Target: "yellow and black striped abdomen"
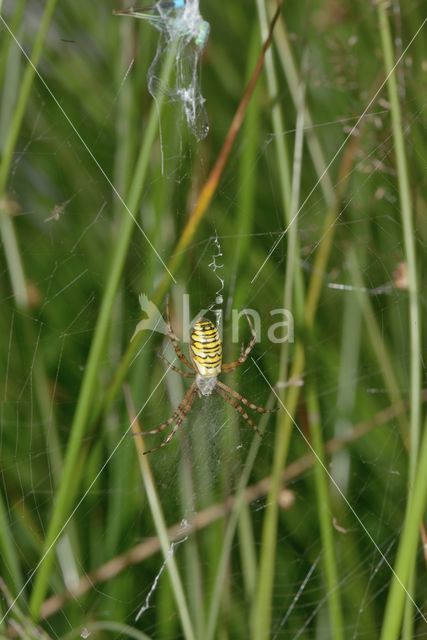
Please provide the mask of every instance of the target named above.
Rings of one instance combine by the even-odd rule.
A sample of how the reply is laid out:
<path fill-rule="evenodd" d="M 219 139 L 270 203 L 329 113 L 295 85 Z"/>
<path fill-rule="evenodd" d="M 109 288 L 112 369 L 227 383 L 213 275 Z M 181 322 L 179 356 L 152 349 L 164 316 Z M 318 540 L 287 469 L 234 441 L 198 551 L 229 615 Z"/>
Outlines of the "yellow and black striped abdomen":
<path fill-rule="evenodd" d="M 219 375 L 221 371 L 222 355 L 222 345 L 217 328 L 210 320 L 201 317 L 194 325 L 191 335 L 190 351 L 193 362 L 200 376 L 215 377 Z"/>

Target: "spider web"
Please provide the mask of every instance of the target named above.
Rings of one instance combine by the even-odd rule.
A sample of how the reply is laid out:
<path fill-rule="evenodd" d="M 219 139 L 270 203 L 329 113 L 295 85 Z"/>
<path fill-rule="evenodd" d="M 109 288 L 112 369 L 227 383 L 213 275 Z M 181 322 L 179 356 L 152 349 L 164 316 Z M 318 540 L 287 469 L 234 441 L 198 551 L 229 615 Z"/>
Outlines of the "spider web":
<path fill-rule="evenodd" d="M 345 607 L 345 638 L 378 638 L 407 499 L 408 458 L 404 442 L 406 412 L 399 413 L 387 373 L 393 372 L 405 407 L 409 400 L 407 301 L 408 273 L 402 243 L 393 141 L 389 125 L 390 107 L 385 89 L 375 96 L 382 63 L 377 38 L 363 8 L 342 10 L 333 4 L 318 7 L 314 20 L 287 10 L 294 54 L 308 50 L 307 104 L 317 115 L 311 124 L 305 121 L 300 203 L 305 202 L 296 218 L 301 249 L 298 264 L 307 283 L 315 276 L 316 255 L 325 232 L 325 199 L 310 157 L 309 138 L 314 133 L 329 164 L 348 135 L 355 152 L 348 189 L 337 211 L 330 259 L 321 286 L 316 335 L 307 342 L 306 362 L 299 380 L 280 379 L 284 347 L 269 340 L 273 309 L 281 308 L 290 229 L 284 219 L 276 145 L 284 140 L 292 157 L 297 116 L 292 109 L 278 135 L 269 118 L 275 104 L 292 104 L 284 84 L 275 101 L 268 102 L 265 84 L 256 99 L 258 112 L 248 114 L 249 123 L 232 155 L 216 197 L 196 239 L 186 248 L 182 267 L 171 295 L 172 323 L 186 353 L 184 308 L 189 294 L 190 319 L 202 309 L 222 313 L 225 360 L 235 360 L 251 336 L 244 316 L 240 318 L 238 340 L 233 340 L 233 310 L 254 309 L 260 314 L 259 340 L 250 359 L 224 381 L 256 404 L 265 405 L 286 385 L 302 385 L 279 502 L 271 638 L 330 638 L 328 608 L 332 593 L 325 579 L 315 491 L 316 471 L 306 439 L 311 443 L 306 391 L 315 380 L 322 418 L 322 432 L 330 454 L 327 459 L 340 593 Z M 151 638 L 182 637 L 165 562 L 161 556 L 129 428 L 130 422 L 120 398 L 87 432 L 82 445 L 83 466 L 75 511 L 58 544 L 49 598 L 87 582 L 85 591 L 61 602 L 50 600 L 51 611 L 39 630 L 29 617 L 25 599 L 13 600 L 38 563 L 59 484 L 73 418 L 121 218 L 127 214 L 40 81 L 35 83 L 13 161 L 7 192 L 26 278 L 25 306 L 16 306 L 6 260 L 1 256 L 2 365 L 0 446 L 3 508 L 23 575 L 21 584 L 1 547 L 2 609 L 18 637 L 24 627 L 28 637 L 90 637 L 102 632 L 130 637 L 138 631 Z M 170 534 L 170 552 L 180 569 L 194 624 L 206 625 L 223 540 L 253 446 L 259 451 L 249 470 L 244 511 L 233 538 L 220 623 L 232 638 L 248 637 L 248 609 L 256 591 L 278 427 L 275 415 L 255 418 L 265 431 L 262 440 L 217 396 L 197 400 L 190 415 L 169 446 L 149 459 Z M 116 304 L 93 403 L 95 412 L 141 319 L 140 294 L 150 299 L 165 270 L 143 236 L 148 237 L 164 263 L 171 254 L 242 92 L 250 32 L 258 22 L 254 10 L 205 7 L 212 28 L 212 53 L 206 62 L 206 88 L 212 135 L 195 149 L 172 119 L 162 115 L 162 136 L 167 148 L 167 171 L 162 175 L 160 142 L 153 146 L 151 165 Z M 111 7 L 101 5 L 95 21 L 90 8 L 67 3 L 57 10 L 39 71 L 119 193 L 125 197 L 135 157 L 123 148 L 146 125 L 149 105 L 142 66 L 163 59 L 166 34 L 155 32 L 144 40 L 132 40 L 133 27 L 111 17 Z M 159 350 L 179 367 L 166 336 L 145 326 L 144 338 L 127 376 L 143 430 L 168 419 L 189 386 L 156 357 Z M 426 69 L 421 31 L 399 68 L 399 89 L 404 105 L 404 131 L 417 178 L 422 186 L 424 104 L 415 89 Z M 419 2 L 411 1 L 392 11 L 397 56 L 422 24 Z M 419 545 L 414 638 L 427 637 L 423 555 Z M 27 8 L 18 37 L 26 51 L 31 49 L 44 7 L 40 1 Z M 388 350 L 389 363 L 378 358 L 369 308 Z M 0 146 L 3 151 L 11 109 L 4 99 L 0 120 Z M 9 41 L 7 88 L 21 56 Z M 334 190 L 341 185 L 340 156 L 327 173 Z M 2 14 L 9 25 L 16 19 L 14 3 L 5 1 Z M 294 299 L 295 340 L 305 337 Z M 291 373 L 297 346 L 290 343 L 286 368 Z M 416 240 L 421 260 L 427 238 L 421 229 Z M 122 28 L 128 48 L 122 52 L 115 38 Z M 362 51 L 372 45 L 372 59 L 367 61 Z M 34 584 L 31 576 L 24 592 L 28 597 Z M 423 212 L 421 186 L 417 198 Z"/>
<path fill-rule="evenodd" d="M 156 99 L 160 93 L 164 94 L 170 102 L 181 102 L 184 116 L 190 129 L 198 140 L 205 138 L 209 130 L 208 119 L 205 106 L 205 100 L 201 92 L 200 73 L 200 60 L 207 42 L 210 26 L 202 17 L 200 13 L 198 0 L 187 0 L 175 8 L 171 2 L 161 0 L 153 6 L 151 11 L 139 11 L 131 9 L 128 13 L 124 11 L 122 15 L 144 19 L 151 23 L 160 33 L 159 43 L 154 58 L 149 67 L 147 76 L 149 93 Z M 167 64 L 169 55 L 174 57 L 173 70 L 168 79 L 162 78 L 162 70 Z"/>

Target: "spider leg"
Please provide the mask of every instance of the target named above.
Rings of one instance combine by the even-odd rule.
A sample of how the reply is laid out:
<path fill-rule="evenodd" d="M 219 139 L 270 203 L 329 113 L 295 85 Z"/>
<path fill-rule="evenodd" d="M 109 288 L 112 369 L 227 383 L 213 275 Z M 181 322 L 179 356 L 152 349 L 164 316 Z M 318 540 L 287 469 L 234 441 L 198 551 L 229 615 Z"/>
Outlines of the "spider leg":
<path fill-rule="evenodd" d="M 170 369 L 185 378 L 194 377 L 195 373 L 193 372 L 189 372 L 183 371 L 169 362 L 169 361 L 163 354 L 159 352 L 158 357 L 168 364 L 169 368 Z"/>
<path fill-rule="evenodd" d="M 251 402 L 246 398 L 236 391 L 229 387 L 229 386 L 218 380 L 217 381 L 217 385 L 226 393 L 230 395 L 237 400 L 252 410 L 262 414 L 266 413 L 270 413 L 278 411 L 278 408 L 272 409 L 267 409 L 263 407 L 258 406 Z"/>
<path fill-rule="evenodd" d="M 157 427 L 153 429 L 141 432 L 143 436 L 148 435 L 154 435 L 163 431 L 172 424 L 176 422 L 176 421 L 180 419 L 179 406 L 178 408 L 169 419 L 162 423 Z"/>
<path fill-rule="evenodd" d="M 163 431 L 169 426 L 175 422 L 179 420 L 183 420 L 189 412 L 195 399 L 196 385 L 197 384 L 193 383 L 184 396 L 181 402 L 177 408 L 169 419 L 162 423 L 157 427 L 151 430 L 143 431 L 143 435 L 154 435 Z"/>
<path fill-rule="evenodd" d="M 180 404 L 172 416 L 166 421 L 154 429 L 148 431 L 144 431 L 142 435 L 153 435 L 162 432 L 171 424 L 176 423 L 175 427 L 165 440 L 159 446 L 144 452 L 144 454 L 157 450 L 167 445 L 190 411 L 196 396 L 196 385 L 194 382 L 186 393 Z"/>
<path fill-rule="evenodd" d="M 237 411 L 242 417 L 261 438 L 262 435 L 257 426 L 245 411 L 241 405 L 235 400 L 231 397 L 227 395 L 225 391 L 220 387 L 216 387 L 217 392 L 230 406 L 237 410 Z"/>
<path fill-rule="evenodd" d="M 177 337 L 174 333 L 171 325 L 170 316 L 169 302 L 169 298 L 167 298 L 166 305 L 167 322 L 168 332 L 168 336 L 171 341 L 176 354 L 179 359 L 189 368 L 194 371 L 194 368 L 182 351 L 179 345 L 179 342 Z"/>
<path fill-rule="evenodd" d="M 256 342 L 257 337 L 252 323 L 250 319 L 249 315 L 245 314 L 251 331 L 252 337 L 249 343 L 243 352 L 238 359 L 230 363 L 222 364 L 221 371 L 225 373 L 229 372 L 233 370 L 242 364 L 246 361 Z"/>
<path fill-rule="evenodd" d="M 177 420 L 175 426 L 171 432 L 167 437 L 161 444 L 156 447 L 144 451 L 143 454 L 144 455 L 150 454 L 161 449 L 167 445 L 171 440 L 181 425 L 183 421 L 181 420 Z"/>

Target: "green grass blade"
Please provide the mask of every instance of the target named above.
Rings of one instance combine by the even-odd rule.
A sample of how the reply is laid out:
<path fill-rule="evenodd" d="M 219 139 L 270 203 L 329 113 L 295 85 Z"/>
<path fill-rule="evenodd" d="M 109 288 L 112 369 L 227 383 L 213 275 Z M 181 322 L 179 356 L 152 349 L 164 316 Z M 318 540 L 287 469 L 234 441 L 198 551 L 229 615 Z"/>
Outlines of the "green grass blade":
<path fill-rule="evenodd" d="M 396 77 L 396 68 L 390 27 L 387 12 L 388 5 L 384 0 L 380 0 L 378 7 L 378 17 L 385 68 L 387 75 L 387 80 L 397 172 L 405 252 L 408 270 L 410 351 L 410 396 L 411 400 L 410 419 L 409 479 L 408 488 L 408 493 L 410 497 L 416 471 L 420 441 L 421 417 L 421 353 L 422 349 L 419 300 L 419 293 L 412 205 L 408 166 L 407 162 L 404 135 L 404 130 Z M 413 623 L 413 601 L 409 596 L 406 605 L 405 623 L 403 640 L 411 640 L 414 632 Z M 411 576 L 408 582 L 408 594 L 414 595 L 413 589 L 415 583 L 415 566 L 413 562 Z"/>
<path fill-rule="evenodd" d="M 381 630 L 380 640 L 396 640 L 400 635 L 403 612 L 406 601 L 409 596 L 407 588 L 410 579 L 419 540 L 419 526 L 425 510 L 427 501 L 427 423 L 425 423 L 421 447 L 419 454 L 419 461 L 412 490 L 406 512 L 398 549 L 390 591 L 388 596 L 384 619 Z M 427 625 L 427 619 L 423 616 L 423 623 Z M 422 613 L 418 608 L 418 614 L 423 615 Z"/>
<path fill-rule="evenodd" d="M 298 310 L 302 311 L 303 295 L 302 273 L 300 269 L 298 231 L 295 217 L 298 210 L 302 161 L 303 129 L 304 124 L 303 111 L 299 110 L 299 118 L 295 144 L 293 173 L 292 178 L 283 133 L 285 127 L 280 104 L 272 106 L 272 117 L 280 179 L 282 202 L 285 224 L 291 225 L 287 239 L 288 245 L 287 265 L 284 294 L 284 307 L 291 310 L 294 294 L 298 305 L 295 316 L 298 322 Z M 276 546 L 275 542 L 277 529 L 279 494 L 281 488 L 280 475 L 286 461 L 292 429 L 292 425 L 288 417 L 280 413 L 278 417 L 272 474 L 272 483 L 263 524 L 262 549 L 260 560 L 258 586 L 252 618 L 252 629 L 253 637 L 261 640 L 270 636 L 272 602 L 275 571 Z M 278 93 L 278 84 L 271 51 L 265 62 L 270 97 L 273 101 Z M 286 377 L 289 344 L 285 343 L 282 348 L 279 379 L 282 380 Z M 267 26 L 267 14 L 264 0 L 258 0 L 257 4 L 262 34 Z M 304 103 L 304 89 L 298 103 Z"/>
<path fill-rule="evenodd" d="M 309 382 L 307 394 L 307 403 L 309 415 L 310 432 L 313 449 L 316 455 L 315 470 L 315 487 L 317 502 L 317 508 L 321 533 L 324 571 L 325 571 L 330 620 L 329 633 L 330 638 L 334 640 L 344 640 L 345 636 L 343 614 L 340 593 L 340 587 L 334 547 L 334 537 L 332 523 L 333 519 L 329 487 L 329 477 L 326 471 L 324 445 L 322 437 L 320 410 L 318 398 L 313 386 Z"/>
<path fill-rule="evenodd" d="M 151 150 L 158 127 L 158 119 L 163 99 L 161 95 L 157 101 L 157 106 L 152 107 L 145 131 L 127 203 L 132 216 L 125 212 L 111 261 L 97 323 L 73 421 L 61 480 L 46 537 L 44 551 L 38 567 L 30 602 L 30 608 L 33 616 L 37 619 L 46 591 L 54 557 L 52 552 L 62 530 L 69 518 L 68 513 L 70 509 L 70 486 L 74 486 L 76 482 L 75 474 L 76 462 L 81 454 L 81 444 L 90 417 L 93 410 L 93 399 L 98 381 L 101 360 L 106 346 L 106 339 L 110 323 L 111 312 L 122 274 L 134 226 L 135 218 L 147 174 Z M 165 78 L 169 75 L 173 59 L 173 51 L 170 52 L 163 71 Z"/>
<path fill-rule="evenodd" d="M 419 291 L 416 258 L 415 237 L 409 176 L 404 137 L 404 130 L 398 93 L 396 77 L 396 64 L 394 59 L 390 28 L 386 8 L 388 4 L 384 0 L 380 0 L 378 7 L 379 25 L 386 73 L 391 115 L 399 191 L 404 244 L 408 270 L 410 346 L 410 393 L 411 401 L 410 424 L 410 484 L 415 476 L 420 439 L 421 415 L 421 355 L 422 351 L 419 300 Z"/>
<path fill-rule="evenodd" d="M 17 593 L 21 590 L 23 583 L 22 575 L 14 541 L 14 537 L 12 533 L 7 515 L 7 511 L 4 502 L 2 493 L 0 493 L 0 529 L 1 533 L 0 538 L 0 546 L 2 561 L 9 577 L 11 579 L 15 593 Z"/>
<path fill-rule="evenodd" d="M 13 119 L 6 139 L 0 166 L 0 197 L 3 197 L 6 187 L 14 151 L 30 95 L 33 84 L 37 71 L 36 69 L 44 49 L 45 42 L 57 1 L 58 0 L 47 0 L 41 22 L 37 33 L 30 60 L 24 73 L 18 98 L 14 113 Z M 0 24 L 2 23 L 3 29 L 8 30 L 4 19 L 0 14 Z"/>
<path fill-rule="evenodd" d="M 152 473 L 149 461 L 149 457 L 144 455 L 145 448 L 143 444 L 142 433 L 139 426 L 129 390 L 126 387 L 125 394 L 129 417 L 132 427 L 133 434 L 138 437 L 134 438 L 137 452 L 139 465 L 152 515 L 174 594 L 180 617 L 184 634 L 186 640 L 196 640 L 190 615 L 182 582 L 175 559 L 173 552 L 173 547 L 170 542 L 168 534 L 162 507 Z"/>

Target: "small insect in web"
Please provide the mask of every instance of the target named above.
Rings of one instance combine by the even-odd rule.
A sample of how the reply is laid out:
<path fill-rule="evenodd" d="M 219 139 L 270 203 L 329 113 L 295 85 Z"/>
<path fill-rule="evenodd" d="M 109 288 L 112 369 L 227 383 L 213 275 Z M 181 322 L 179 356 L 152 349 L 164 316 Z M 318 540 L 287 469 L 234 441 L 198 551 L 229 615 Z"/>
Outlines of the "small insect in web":
<path fill-rule="evenodd" d="M 220 373 L 228 373 L 245 363 L 256 342 L 256 335 L 248 315 L 247 317 L 252 336 L 251 340 L 238 359 L 228 364 L 222 363 L 222 344 L 218 330 L 212 322 L 205 318 L 201 318 L 195 322 L 191 333 L 190 352 L 190 361 L 184 354 L 180 348 L 178 338 L 174 333 L 170 321 L 169 309 L 167 306 L 167 320 L 168 334 L 177 356 L 190 371 L 184 371 L 174 366 L 161 356 L 169 364 L 169 368 L 186 378 L 196 377 L 180 404 L 171 417 L 154 429 L 145 431 L 143 435 L 153 435 L 162 432 L 170 426 L 175 425 L 170 433 L 159 446 L 144 452 L 146 454 L 156 451 L 166 446 L 171 440 L 184 421 L 197 397 L 209 396 L 214 392 L 218 393 L 231 407 L 235 409 L 248 424 L 259 434 L 259 429 L 243 408 L 244 406 L 260 414 L 269 413 L 273 411 L 256 405 L 218 379 Z"/>
<path fill-rule="evenodd" d="M 199 68 L 201 57 L 208 40 L 211 25 L 201 17 L 198 0 L 160 0 L 156 3 L 146 7 L 114 11 L 115 15 L 128 16 L 149 21 L 160 33 L 160 39 L 156 53 L 148 71 L 148 90 L 154 98 L 161 92 L 171 101 L 181 102 L 188 126 L 199 141 L 205 138 L 209 130 L 208 120 L 205 107 L 205 99 L 201 93 Z M 161 72 L 164 61 L 172 50 L 174 55 L 174 71 L 171 81 L 167 83 L 161 82 Z"/>

